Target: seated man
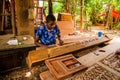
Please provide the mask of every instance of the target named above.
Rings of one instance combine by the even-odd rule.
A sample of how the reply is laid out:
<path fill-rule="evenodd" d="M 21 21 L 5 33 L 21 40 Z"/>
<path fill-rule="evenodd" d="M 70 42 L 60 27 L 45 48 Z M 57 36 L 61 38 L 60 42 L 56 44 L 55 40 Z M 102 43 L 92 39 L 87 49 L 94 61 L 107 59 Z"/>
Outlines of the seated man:
<path fill-rule="evenodd" d="M 59 41 L 59 44 L 62 45 L 63 44 L 63 40 L 62 42 L 60 35 L 60 31 L 58 27 L 55 22 L 56 20 L 55 16 L 53 15 L 48 15 L 46 18 L 46 23 L 38 27 L 40 28 L 37 29 L 35 43 L 37 46 L 46 47 L 48 47 L 52 45 L 55 45 L 56 43 L 56 35 Z"/>

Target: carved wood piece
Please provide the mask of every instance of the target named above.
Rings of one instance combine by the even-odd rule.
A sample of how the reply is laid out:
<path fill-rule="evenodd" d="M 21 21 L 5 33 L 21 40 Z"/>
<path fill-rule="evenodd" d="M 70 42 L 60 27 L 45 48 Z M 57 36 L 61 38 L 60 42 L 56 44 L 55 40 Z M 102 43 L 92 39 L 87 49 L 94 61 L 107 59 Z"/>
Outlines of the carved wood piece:
<path fill-rule="evenodd" d="M 51 71 L 46 71 L 39 74 L 41 80 L 58 80 L 49 72 Z"/>
<path fill-rule="evenodd" d="M 67 55 L 59 57 L 46 60 L 45 62 L 50 71 L 56 78 L 56 79 L 60 80 L 58 79 L 62 79 L 76 72 L 86 68 L 86 67 L 76 60 L 76 59 L 72 54 L 68 54 L 70 55 Z"/>

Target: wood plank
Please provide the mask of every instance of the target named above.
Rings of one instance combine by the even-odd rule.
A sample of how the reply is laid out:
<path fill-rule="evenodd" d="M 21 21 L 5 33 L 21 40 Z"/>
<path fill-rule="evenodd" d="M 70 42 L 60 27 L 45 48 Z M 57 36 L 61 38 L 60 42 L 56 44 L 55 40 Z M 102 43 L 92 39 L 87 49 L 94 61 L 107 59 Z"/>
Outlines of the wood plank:
<path fill-rule="evenodd" d="M 59 61 L 52 61 L 51 63 L 53 64 L 50 66 L 51 68 L 50 69 L 52 69 L 52 70 L 50 70 L 51 71 L 51 73 L 54 73 L 55 75 L 60 74 L 57 76 L 62 77 L 61 75 L 65 75 L 66 74 L 66 71 L 63 66 L 59 63 Z M 47 63 L 46 64 L 51 65 Z M 52 69 L 53 68 L 53 69 Z"/>
<path fill-rule="evenodd" d="M 61 21 L 72 21 L 72 15 L 71 14 L 67 12 L 68 13 L 59 13 L 58 15 L 58 19 L 56 20 Z"/>
<path fill-rule="evenodd" d="M 58 56 L 63 54 L 67 53 L 78 50 L 88 47 L 95 45 L 97 45 L 103 43 L 107 41 L 109 41 L 109 39 L 105 37 L 101 37 L 103 38 L 92 38 L 94 39 L 89 38 L 85 39 L 72 43 L 66 45 L 54 47 L 49 49 L 48 50 L 49 53 L 47 54 L 50 54 L 50 57 Z"/>
<path fill-rule="evenodd" d="M 63 62 L 66 66 L 72 65 L 78 62 L 74 59 L 70 59 L 70 60 L 67 61 L 67 60 Z"/>
<path fill-rule="evenodd" d="M 32 36 L 28 35 L 20 36 L 13 37 L 15 36 L 8 34 L 9 35 L 0 36 L 0 42 L 1 40 L 0 45 L 0 46 L 4 46 L 2 47 L 0 47 L 0 51 L 7 50 L 15 49 L 20 48 L 31 47 L 31 46 L 35 47 L 37 45 L 34 44 L 34 40 Z M 14 45 L 9 45 L 6 43 L 10 40 L 14 40 L 17 39 L 20 43 L 21 41 L 21 45 L 16 45 L 18 44 Z M 23 40 L 23 37 L 26 37 L 27 39 L 28 40 Z"/>
<path fill-rule="evenodd" d="M 103 36 L 102 38 L 94 38 L 96 37 L 92 38 L 85 38 L 85 39 L 70 43 L 71 44 L 68 44 L 60 46 L 53 47 L 44 49 L 38 48 L 40 49 L 29 52 L 28 59 L 27 57 L 28 65 L 31 67 L 33 63 L 38 62 L 44 60 L 48 58 L 52 58 L 53 57 L 58 56 L 71 52 L 78 50 L 83 49 L 87 47 L 90 47 L 91 46 L 100 44 L 110 40 L 110 39 L 107 38 Z"/>
<path fill-rule="evenodd" d="M 40 75 L 39 75 L 41 80 L 58 80 L 49 72 L 51 71 L 47 71 L 40 73 Z"/>
<path fill-rule="evenodd" d="M 47 53 L 49 52 L 45 49 L 44 49 L 40 48 L 42 49 L 30 51 L 26 59 L 29 67 L 31 67 L 33 63 L 35 63 L 46 59 L 50 57 L 49 56 Z"/>
<path fill-rule="evenodd" d="M 65 36 L 71 33 L 75 33 L 75 29 L 73 21 L 57 21 L 57 24 L 61 32 L 61 36 Z"/>
<path fill-rule="evenodd" d="M 84 65 L 88 67 L 93 65 L 95 63 L 103 59 L 107 56 L 113 53 L 115 53 L 113 52 L 119 49 L 120 49 L 120 45 L 115 43 L 112 44 L 108 45 L 104 47 L 92 52 L 84 56 L 77 59 L 79 61 Z M 100 52 L 100 50 L 104 50 L 106 52 Z"/>

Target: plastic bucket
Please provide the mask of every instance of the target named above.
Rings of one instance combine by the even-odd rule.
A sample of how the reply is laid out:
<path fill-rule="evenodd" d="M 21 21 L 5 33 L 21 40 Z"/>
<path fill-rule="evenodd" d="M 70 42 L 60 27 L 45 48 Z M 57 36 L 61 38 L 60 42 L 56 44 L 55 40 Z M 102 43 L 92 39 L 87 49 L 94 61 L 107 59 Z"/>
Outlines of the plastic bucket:
<path fill-rule="evenodd" d="M 100 30 L 98 33 L 98 37 L 102 37 L 103 34 Z"/>

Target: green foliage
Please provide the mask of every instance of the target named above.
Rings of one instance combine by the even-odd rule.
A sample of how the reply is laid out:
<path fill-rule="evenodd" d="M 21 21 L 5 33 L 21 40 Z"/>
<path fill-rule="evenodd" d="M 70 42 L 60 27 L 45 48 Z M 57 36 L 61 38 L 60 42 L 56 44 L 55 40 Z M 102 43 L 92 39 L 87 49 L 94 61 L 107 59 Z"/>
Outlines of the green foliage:
<path fill-rule="evenodd" d="M 107 8 L 106 5 L 113 5 L 115 8 L 115 10 L 120 11 L 120 7 L 119 3 L 120 5 L 120 0 L 84 0 L 84 11 L 83 15 L 84 13 L 84 19 L 86 16 L 87 15 L 88 20 L 93 22 L 92 23 L 92 24 L 96 24 L 100 22 L 104 22 L 103 21 L 104 18 L 99 15 L 104 12 L 105 12 L 106 8 Z M 76 19 L 80 19 L 80 9 L 81 3 L 80 1 L 82 0 L 68 0 L 70 12 L 72 14 L 73 18 L 76 17 L 78 18 Z M 61 12 L 65 12 L 65 7 L 66 5 L 65 0 L 58 0 L 61 2 L 53 2 L 53 10 L 54 14 Z M 48 2 L 46 2 L 45 1 L 44 6 L 48 6 Z M 46 13 L 48 13 L 48 10 L 46 10 Z"/>
<path fill-rule="evenodd" d="M 119 30 L 120 30 L 120 23 L 116 23 L 111 27 L 116 28 Z"/>
<path fill-rule="evenodd" d="M 117 29 L 120 30 L 120 26 L 118 26 Z"/>
<path fill-rule="evenodd" d="M 44 6 L 46 6 L 47 7 L 45 11 L 46 14 L 48 14 L 48 2 L 44 2 Z"/>
<path fill-rule="evenodd" d="M 120 11 L 120 7 L 119 3 L 120 5 L 120 0 L 85 0 L 84 4 L 84 6 L 85 4 L 84 9 L 85 14 L 87 12 L 90 20 L 91 20 L 93 24 L 95 24 L 99 22 L 103 22 L 103 17 L 102 19 L 99 15 L 104 12 L 107 7 L 104 6 L 107 5 L 113 5 L 115 8 L 115 10 Z"/>
<path fill-rule="evenodd" d="M 85 5 L 84 12 L 85 10 L 88 14 L 89 15 L 89 19 L 93 22 L 91 23 L 95 24 L 100 21 L 102 21 L 100 20 L 103 19 L 98 16 L 104 11 L 104 7 L 103 9 L 104 2 L 100 0 L 91 0 L 87 1 L 85 0 Z"/>
<path fill-rule="evenodd" d="M 55 15 L 55 13 L 64 12 L 65 8 L 65 7 L 62 3 L 54 2 L 53 3 L 53 10 Z"/>
<path fill-rule="evenodd" d="M 65 4 L 64 5 L 62 0 L 60 3 L 59 2 L 53 2 L 53 12 L 55 15 L 56 13 L 63 12 L 65 11 Z M 45 1 L 44 3 L 44 6 L 47 6 L 47 9 L 46 9 L 46 14 L 48 14 L 48 2 Z M 66 3 L 64 2 L 64 3 Z"/>
<path fill-rule="evenodd" d="M 115 10 L 119 11 L 120 13 L 120 0 L 113 0 L 113 2 L 112 3 L 115 8 Z"/>

